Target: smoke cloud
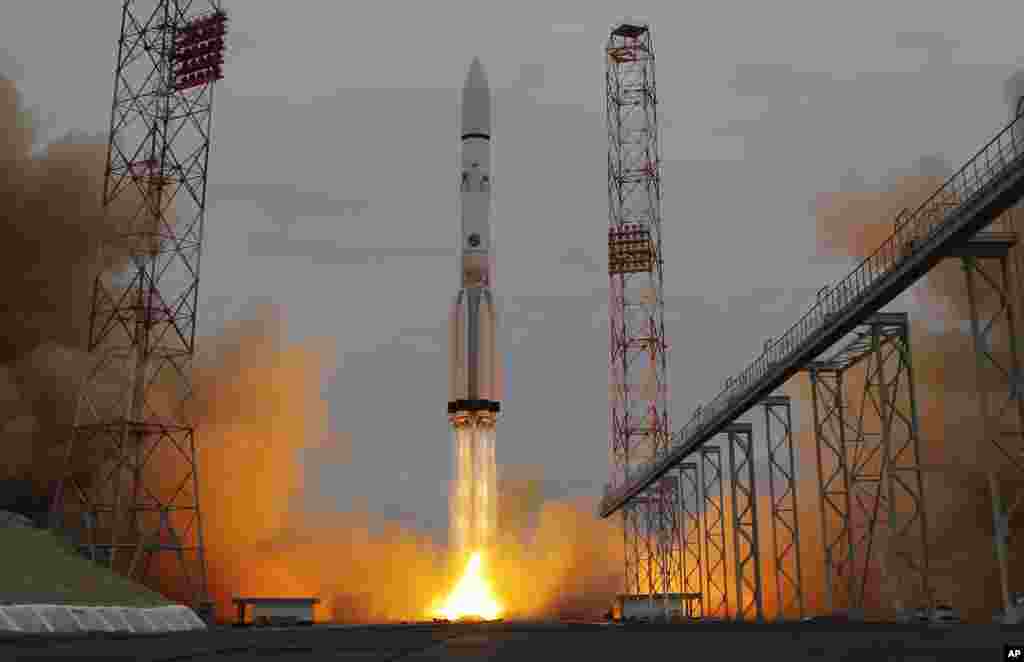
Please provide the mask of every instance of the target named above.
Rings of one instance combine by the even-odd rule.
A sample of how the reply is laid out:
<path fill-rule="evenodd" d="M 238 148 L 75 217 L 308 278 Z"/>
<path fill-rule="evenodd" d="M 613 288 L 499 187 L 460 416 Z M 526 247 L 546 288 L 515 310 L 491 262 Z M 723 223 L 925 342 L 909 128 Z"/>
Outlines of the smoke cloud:
<path fill-rule="evenodd" d="M 992 542 L 992 513 L 985 471 L 999 471 L 1004 497 L 1011 504 L 1023 485 L 1019 472 L 1012 471 L 1006 458 L 981 437 L 977 390 L 984 389 L 994 401 L 1006 400 L 1006 380 L 990 369 L 977 380 L 974 346 L 967 323 L 970 316 L 963 270 L 958 260 L 947 260 L 931 271 L 913 293 L 929 313 L 942 319 L 943 330 L 912 320 L 911 343 L 927 504 L 933 588 L 938 601 L 952 603 L 969 620 L 987 621 L 1000 606 L 998 574 Z M 819 247 L 829 253 L 863 259 L 891 233 L 894 219 L 902 208 L 912 209 L 934 191 L 953 170 L 948 165 L 929 158 L 918 161 L 910 171 L 894 177 L 879 190 L 851 190 L 819 195 L 816 200 Z M 786 387 L 792 396 L 800 399 L 803 414 L 798 438 L 802 468 L 812 469 L 814 461 L 809 382 L 803 374 Z M 997 326 L 990 339 L 992 353 L 1005 365 L 1009 355 L 1009 339 L 1004 326 Z M 1024 90 L 1024 77 L 1020 71 L 1006 82 L 1006 101 L 1013 104 Z M 1009 260 L 1010 278 L 1019 292 L 1021 248 L 1013 247 Z M 1017 209 L 994 221 L 989 230 L 1002 232 L 1015 230 Z M 1019 536 L 1010 535 L 1011 586 L 1015 580 L 1013 569 L 1024 553 Z M 817 499 L 817 487 L 812 471 L 805 470 L 801 486 L 803 498 Z M 991 317 L 1000 309 L 996 296 L 979 296 L 980 315 Z M 802 531 L 821 528 L 807 512 L 801 521 Z M 1020 436 L 1005 441 L 1015 454 L 1020 452 Z M 1011 520 L 1011 532 L 1020 531 L 1020 520 Z M 811 584 L 808 588 L 817 591 L 822 587 Z"/>
<path fill-rule="evenodd" d="M 286 344 L 283 323 L 275 308 L 264 308 L 251 318 L 235 324 L 207 343 L 195 366 L 197 422 L 200 432 L 201 493 L 211 589 L 220 610 L 229 609 L 232 595 L 314 595 L 320 597 L 319 617 L 349 622 L 381 622 L 427 618 L 462 570 L 429 535 L 406 525 L 387 521 L 363 509 L 342 513 L 315 508 L 305 493 L 305 466 L 333 461 L 342 473 L 350 470 L 350 438 L 331 434 L 328 428 L 328 407 L 320 393 L 323 367 L 332 363 L 325 343 Z M 519 617 L 543 617 L 567 613 L 595 615 L 605 612 L 615 594 L 621 570 L 621 539 L 613 524 L 593 518 L 594 501 L 542 501 L 542 476 L 536 468 L 506 468 L 499 482 L 499 542 L 487 563 L 489 578 L 505 609 Z"/>
<path fill-rule="evenodd" d="M 324 460 L 345 464 L 350 443 L 373 443 L 331 434 L 321 389 L 322 371 L 332 358 L 324 342 L 288 344 L 277 311 L 263 310 L 212 338 L 204 338 L 194 371 L 202 501 L 211 590 L 222 614 L 229 613 L 232 595 L 316 595 L 323 600 L 319 616 L 352 622 L 388 621 L 428 617 L 429 607 L 448 590 L 460 569 L 450 566 L 445 551 L 419 530 L 382 520 L 364 510 L 339 513 L 309 507 L 304 464 Z M 138 203 L 130 199 L 105 213 L 101 205 L 106 146 L 74 139 L 54 143 L 42 154 L 32 154 L 35 137 L 12 81 L 0 79 L 0 217 L 0 277 L 10 284 L 0 297 L 0 440 L 6 449 L 5 477 L 25 478 L 45 493 L 61 472 L 60 450 L 72 423 L 77 389 L 92 362 L 86 350 L 92 280 L 96 273 L 124 268 L 128 255 L 108 249 Z M 918 292 L 925 304 L 939 310 L 949 324 L 941 333 L 914 323 L 912 342 L 926 478 L 932 557 L 937 597 L 954 602 L 966 617 L 985 621 L 999 604 L 985 469 L 1005 467 L 1005 461 L 979 441 L 976 396 L 962 376 L 973 374 L 973 346 L 960 325 L 967 317 L 962 273 L 951 260 L 931 272 Z M 528 617 L 594 616 L 606 610 L 621 586 L 622 539 L 616 518 L 597 520 L 592 500 L 543 500 L 541 469 L 504 467 L 499 482 L 499 542 L 490 566 L 495 591 L 511 613 Z M 866 255 L 888 235 L 898 210 L 916 205 L 940 184 L 946 169 L 926 159 L 879 190 L 848 190 L 816 197 L 821 250 L 856 257 Z M 787 389 L 803 403 L 799 434 L 801 522 L 805 595 L 812 610 L 820 609 L 823 581 L 808 385 L 798 378 Z M 770 504 L 759 496 L 762 559 L 769 558 Z M 772 565 L 765 563 L 766 603 L 774 604 Z M 1011 537 L 1011 570 L 1024 556 L 1020 538 Z M 1021 74 L 1007 82 L 1007 97 L 1021 93 Z M 1004 356 L 1007 337 L 993 336 L 993 352 Z M 1024 483 L 1008 478 L 1004 484 L 1011 499 Z M 727 521 L 726 551 L 733 554 Z M 996 393 L 995 379 L 981 384 Z"/>
<path fill-rule="evenodd" d="M 1004 99 L 1010 110 L 1011 114 L 1015 113 L 1018 102 L 1024 95 L 1024 70 L 1018 70 L 1006 80 L 1004 84 Z"/>
<path fill-rule="evenodd" d="M 351 438 L 328 430 L 328 406 L 321 396 L 322 370 L 334 362 L 327 341 L 287 344 L 278 310 L 263 307 L 212 337 L 202 338 L 194 365 L 192 413 L 197 427 L 200 491 L 210 590 L 221 615 L 234 613 L 230 598 L 239 595 L 315 595 L 321 598 L 318 617 L 355 623 L 424 618 L 462 570 L 450 563 L 445 550 L 420 530 L 385 521 L 362 507 L 349 512 L 328 512 L 307 495 L 305 467 L 330 462 L 342 467 L 350 461 Z M 37 137 L 13 82 L 0 79 L 0 217 L 0 277 L 10 284 L 0 297 L 0 437 L 5 449 L 4 476 L 29 482 L 37 494 L 48 495 L 64 471 L 63 450 L 71 428 L 79 385 L 94 363 L 87 350 L 93 278 L 99 273 L 112 273 L 127 267 L 128 252 L 115 249 L 113 239 L 129 227 L 140 200 L 126 195 L 105 213 L 101 205 L 106 154 L 105 139 L 71 134 L 33 153 Z M 594 502 L 541 500 L 539 472 L 511 469 L 499 484 L 503 539 L 492 555 L 490 579 L 506 607 L 516 613 L 537 617 L 608 609 L 621 569 L 621 540 L 611 524 L 593 518 Z M 151 487 L 168 490 L 165 476 L 183 476 L 180 455 L 158 452 L 149 465 Z M 171 597 L 186 598 L 171 564 L 159 564 L 164 576 L 154 580 Z M 86 448 L 76 472 L 94 471 L 98 455 Z"/>
<path fill-rule="evenodd" d="M 104 215 L 101 203 L 107 145 L 84 142 L 70 135 L 50 145 L 44 153 L 33 155 L 34 127 L 13 82 L 0 77 L 0 201 L 0 281 L 7 284 L 0 295 L 0 325 L 5 329 L 0 342 L 0 436 L 6 452 L 0 479 L 28 479 L 44 495 L 61 470 L 58 457 L 72 421 L 76 388 L 91 364 L 86 351 L 92 283 L 98 271 L 125 266 L 127 255 L 112 248 L 100 249 L 131 221 L 129 198 Z"/>

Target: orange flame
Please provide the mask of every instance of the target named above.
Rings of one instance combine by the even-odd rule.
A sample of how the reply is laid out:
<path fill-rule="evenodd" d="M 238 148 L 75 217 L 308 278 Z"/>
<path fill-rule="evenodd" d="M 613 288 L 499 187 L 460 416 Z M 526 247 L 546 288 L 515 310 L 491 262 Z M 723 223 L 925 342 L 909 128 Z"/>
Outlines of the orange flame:
<path fill-rule="evenodd" d="M 485 620 L 495 620 L 501 616 L 503 610 L 494 595 L 486 575 L 482 552 L 477 551 L 472 554 L 462 576 L 437 613 L 441 617 L 452 621 L 461 619 L 478 618 Z"/>

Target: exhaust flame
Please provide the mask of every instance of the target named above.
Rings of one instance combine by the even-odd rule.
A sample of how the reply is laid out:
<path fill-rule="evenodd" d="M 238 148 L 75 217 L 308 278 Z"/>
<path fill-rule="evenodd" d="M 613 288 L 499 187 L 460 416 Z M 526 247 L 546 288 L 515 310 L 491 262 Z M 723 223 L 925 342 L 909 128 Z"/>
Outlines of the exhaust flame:
<path fill-rule="evenodd" d="M 455 479 L 450 497 L 451 519 L 450 542 L 457 552 L 486 549 L 494 542 L 497 515 L 495 445 L 495 431 L 493 419 L 473 415 L 457 414 L 453 423 L 455 442 Z"/>
<path fill-rule="evenodd" d="M 215 335 L 201 337 L 191 373 L 206 562 L 210 594 L 221 616 L 234 614 L 233 595 L 308 595 L 322 598 L 315 609 L 317 622 L 377 623 L 430 618 L 458 577 L 446 578 L 443 559 L 447 550 L 419 526 L 391 521 L 371 512 L 364 499 L 345 508 L 320 495 L 317 476 L 326 469 L 334 481 L 369 468 L 356 463 L 352 448 L 382 442 L 332 429 L 322 381 L 332 376 L 334 338 L 291 342 L 279 310 L 271 307 L 245 311 Z M 73 420 L 77 391 L 92 362 L 87 350 L 93 278 L 98 271 L 121 273 L 130 258 L 123 250 L 102 252 L 138 215 L 139 199 L 122 195 L 123 206 L 102 207 L 107 142 L 71 135 L 35 155 L 33 136 L 14 83 L 0 78 L 0 237 L 0 277 L 31 286 L 0 291 L 0 443 L 5 452 L 0 477 L 43 499 L 66 470 L 64 449 Z M 492 543 L 461 548 L 482 553 L 477 576 L 489 578 L 504 614 L 543 619 L 571 612 L 595 617 L 606 609 L 619 586 L 623 557 L 622 533 L 613 521 L 594 519 L 595 499 L 545 496 L 543 468 L 504 466 L 502 479 L 490 491 L 496 515 Z M 174 446 L 165 444 L 147 461 L 147 487 L 170 499 L 178 485 L 168 478 L 188 470 Z M 151 587 L 176 600 L 190 599 L 174 555 L 155 555 Z M 84 476 L 95 472 L 108 447 L 97 443 L 74 470 Z M 164 397 L 158 383 L 151 397 Z M 467 554 L 456 568 L 463 572 Z"/>
<path fill-rule="evenodd" d="M 451 496 L 451 543 L 457 559 L 468 551 L 469 559 L 461 577 L 438 612 L 440 616 L 449 620 L 468 619 L 494 620 L 499 617 L 502 611 L 493 594 L 490 583 L 486 575 L 483 550 L 492 546 L 496 538 L 497 511 L 494 419 L 492 415 L 479 413 L 459 413 L 451 416 L 455 437 L 455 479 Z"/>
<path fill-rule="evenodd" d="M 495 620 L 501 616 L 502 610 L 494 595 L 484 570 L 483 554 L 477 550 L 472 555 L 462 576 L 438 612 L 439 616 L 452 621 L 462 619 L 479 618 L 485 620 Z"/>

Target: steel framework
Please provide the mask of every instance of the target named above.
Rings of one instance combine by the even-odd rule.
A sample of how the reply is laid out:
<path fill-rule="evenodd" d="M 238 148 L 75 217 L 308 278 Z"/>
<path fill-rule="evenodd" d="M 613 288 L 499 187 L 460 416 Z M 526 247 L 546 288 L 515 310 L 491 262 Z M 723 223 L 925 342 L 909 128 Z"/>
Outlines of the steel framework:
<path fill-rule="evenodd" d="M 700 483 L 703 502 L 704 566 L 705 574 L 702 607 L 703 615 L 709 617 L 714 615 L 727 620 L 730 616 L 726 568 L 727 562 L 725 536 L 723 469 L 720 447 L 715 446 L 705 446 L 700 449 Z"/>
<path fill-rule="evenodd" d="M 657 101 L 651 33 L 647 25 L 620 24 L 611 31 L 606 47 L 606 99 L 608 142 L 609 253 L 610 383 L 609 424 L 612 478 L 606 492 L 629 482 L 639 465 L 667 454 L 671 433 L 668 409 L 667 347 L 664 334 L 663 265 L 661 226 L 661 191 Z M 652 486 L 623 510 L 626 594 L 666 595 L 665 610 L 671 589 L 682 586 L 678 482 L 673 492 L 670 485 Z"/>
<path fill-rule="evenodd" d="M 825 352 L 903 292 L 943 259 L 1024 197 L 1024 117 L 1019 115 L 976 153 L 922 204 L 899 219 L 893 232 L 842 281 L 824 291 L 817 301 L 796 323 L 770 343 L 758 357 L 735 376 L 727 380 L 724 388 L 680 429 L 668 454 L 641 467 L 629 483 L 605 492 L 598 509 L 600 517 L 608 517 L 735 420 Z"/>
<path fill-rule="evenodd" d="M 794 455 L 791 404 L 789 396 L 769 396 L 762 401 L 765 417 L 765 437 L 768 454 L 769 493 L 771 508 L 773 562 L 776 588 L 776 620 L 780 621 L 790 617 L 802 618 L 804 614 L 804 604 L 799 540 L 800 540 L 796 482 L 796 463 Z"/>
<path fill-rule="evenodd" d="M 662 478 L 657 484 L 656 493 L 660 501 L 655 512 L 663 516 L 657 524 L 659 559 L 659 567 L 663 569 L 664 584 L 673 592 L 677 591 L 684 596 L 684 610 L 688 611 L 691 598 L 687 597 L 688 592 L 683 589 L 684 573 L 684 563 L 681 500 L 681 481 L 679 475 L 669 475 Z"/>
<path fill-rule="evenodd" d="M 960 259 L 966 283 L 972 337 L 975 346 L 976 368 L 976 390 L 980 416 L 982 441 L 987 441 L 1000 451 L 1018 471 L 1024 471 L 1020 458 L 1024 445 L 1024 384 L 1017 344 L 1015 308 L 1016 297 L 1010 272 L 1009 254 L 1018 241 L 1015 233 L 980 233 L 950 255 Z M 1020 493 L 1012 506 L 1006 508 L 1000 490 L 1000 480 L 996 471 L 988 471 L 988 479 L 993 509 L 995 554 L 999 565 L 1003 608 L 1008 613 L 1012 606 L 1008 543 L 1010 518 L 1024 500 L 1024 492 Z M 979 303 L 996 300 L 995 308 L 989 312 L 982 310 Z M 989 382 L 1000 385 L 994 392 Z"/>
<path fill-rule="evenodd" d="M 905 313 L 878 313 L 867 320 L 856 330 L 851 341 L 828 359 L 809 364 L 811 383 L 825 565 L 827 606 L 831 610 L 843 607 L 862 615 L 869 575 L 876 571 L 882 581 L 883 608 L 901 612 L 909 602 L 930 605 L 933 599 L 929 584 L 927 523 L 919 456 L 919 433 L 907 318 Z M 848 370 L 861 366 L 863 383 L 859 399 L 850 392 Z M 886 544 L 880 551 L 875 542 Z"/>
<path fill-rule="evenodd" d="M 214 82 L 220 79 L 227 19 L 218 1 L 125 0 L 116 63 L 103 203 L 105 212 L 127 218 L 117 239 L 104 249 L 128 258 L 127 270 L 97 274 L 94 284 L 88 346 L 95 364 L 79 392 L 73 431 L 65 447 L 66 468 L 54 499 L 53 526 L 67 532 L 88 557 L 128 577 L 153 585 L 157 562 L 162 580 L 174 582 L 169 589 L 200 608 L 208 601 L 195 435 L 188 403 L 191 398 L 190 367 L 194 351 Z"/>
<path fill-rule="evenodd" d="M 696 602 L 697 609 L 689 609 L 688 616 L 694 618 L 704 617 L 703 602 L 703 580 L 701 515 L 703 506 L 701 485 L 698 462 L 683 462 L 679 468 L 682 523 L 681 527 L 683 568 L 683 593 L 701 595 Z"/>
<path fill-rule="evenodd" d="M 756 485 L 754 467 L 754 450 L 752 428 L 750 423 L 735 423 L 726 428 L 729 445 L 729 463 L 733 519 L 732 523 L 734 550 L 734 578 L 736 589 L 736 620 L 749 620 L 752 615 L 759 621 L 763 621 L 763 607 L 760 553 L 758 529 Z"/>
<path fill-rule="evenodd" d="M 844 440 L 846 433 L 843 394 L 843 372 L 811 362 L 808 369 L 812 390 L 812 403 L 821 517 L 821 532 L 824 550 L 826 605 L 831 612 L 839 604 L 850 604 L 854 602 L 853 577 L 850 567 L 853 561 L 853 549 L 848 527 L 848 515 L 850 511 L 849 488 L 849 474 Z"/>

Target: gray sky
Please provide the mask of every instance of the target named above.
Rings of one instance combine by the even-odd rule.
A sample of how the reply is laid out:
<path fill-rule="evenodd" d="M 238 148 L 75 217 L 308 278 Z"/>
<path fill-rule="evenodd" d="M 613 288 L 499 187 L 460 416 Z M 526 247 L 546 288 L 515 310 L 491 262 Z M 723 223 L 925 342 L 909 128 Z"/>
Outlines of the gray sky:
<path fill-rule="evenodd" d="M 229 0 L 231 55 L 216 100 L 203 280 L 201 333 L 211 333 L 253 299 L 282 305 L 291 337 L 327 336 L 337 339 L 337 367 L 327 366 L 324 386 L 335 430 L 353 435 L 353 465 L 312 474 L 318 491 L 343 510 L 358 496 L 379 512 L 444 529 L 451 446 L 444 408 L 447 396 L 446 320 L 456 287 L 458 96 L 472 56 L 481 56 L 495 95 L 494 153 L 497 290 L 504 306 L 499 337 L 507 368 L 507 411 L 497 435 L 498 464 L 543 465 L 550 496 L 598 494 L 607 474 L 606 196 L 603 45 L 624 4 L 605 0 L 488 2 L 265 2 Z M 1019 1 L 777 2 L 634 2 L 630 10 L 652 22 L 663 123 L 665 272 L 675 424 L 759 352 L 763 339 L 788 328 L 822 285 L 845 274 L 849 263 L 816 256 L 812 201 L 818 192 L 837 191 L 860 179 L 870 187 L 932 154 L 958 167 L 1006 121 L 1003 82 L 1024 63 L 1019 36 L 1024 10 Z M 15 79 L 50 140 L 69 130 L 100 134 L 108 125 L 120 1 L 18 0 L 4 5 L 18 20 L 0 20 L 0 71 Z"/>

